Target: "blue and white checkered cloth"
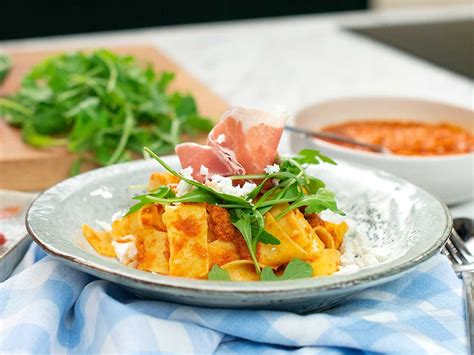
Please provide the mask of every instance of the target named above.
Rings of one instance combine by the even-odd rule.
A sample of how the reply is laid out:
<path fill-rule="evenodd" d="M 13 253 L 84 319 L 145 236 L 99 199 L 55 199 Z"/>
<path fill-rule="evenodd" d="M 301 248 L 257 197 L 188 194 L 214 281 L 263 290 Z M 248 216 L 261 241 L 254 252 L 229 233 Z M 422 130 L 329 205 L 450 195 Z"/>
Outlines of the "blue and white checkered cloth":
<path fill-rule="evenodd" d="M 275 354 L 296 351 L 300 353 L 347 353 L 372 352 L 414 354 L 454 353 L 459 354 L 467 353 L 467 341 L 462 286 L 444 256 L 439 255 L 397 280 L 360 292 L 336 308 L 320 313 L 297 315 L 288 312 L 214 309 L 194 307 L 137 298 L 117 285 L 92 277 L 45 256 L 36 245 L 32 246 L 12 277 L 0 285 L 0 353 L 20 352 L 25 353 L 261 353 Z"/>

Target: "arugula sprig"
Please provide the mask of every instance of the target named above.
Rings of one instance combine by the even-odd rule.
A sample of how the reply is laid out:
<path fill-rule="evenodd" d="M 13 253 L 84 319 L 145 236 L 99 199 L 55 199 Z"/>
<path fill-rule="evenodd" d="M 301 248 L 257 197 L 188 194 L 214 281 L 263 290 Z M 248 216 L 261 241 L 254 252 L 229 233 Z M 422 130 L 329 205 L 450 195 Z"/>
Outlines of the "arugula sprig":
<path fill-rule="evenodd" d="M 175 75 L 169 72 L 157 73 L 150 65 L 146 67 L 140 65 L 134 57 L 118 55 L 109 51 L 101 49 L 90 52 L 74 52 L 52 57 L 35 66 L 23 79 L 21 87 L 17 93 L 6 97 L 0 97 L 0 115 L 10 124 L 22 128 L 23 140 L 30 145 L 37 147 L 46 147 L 64 145 L 79 158 L 72 170 L 78 173 L 81 161 L 92 161 L 100 165 L 109 165 L 127 160 L 140 155 L 144 146 L 148 146 L 160 154 L 169 154 L 180 141 L 183 135 L 193 135 L 199 132 L 207 132 L 213 127 L 212 122 L 199 114 L 194 98 L 188 94 L 179 92 L 169 93 L 168 88 Z M 0 54 L 0 82 L 8 70 L 10 62 L 7 57 Z"/>
<path fill-rule="evenodd" d="M 278 220 L 295 208 L 305 207 L 305 213 L 318 213 L 327 209 L 339 214 L 344 215 L 342 211 L 338 209 L 334 193 L 326 188 L 324 182 L 317 178 L 306 173 L 306 167 L 311 164 L 329 163 L 335 165 L 336 163 L 330 158 L 316 150 L 304 149 L 299 152 L 296 156 L 281 158 L 279 163 L 280 171 L 275 173 L 255 175 L 240 176 L 241 179 L 250 178 L 263 180 L 249 196 L 253 198 L 257 197 L 268 183 L 270 180 L 277 183 L 265 192 L 254 205 L 253 209 L 258 209 L 263 215 L 269 211 L 274 205 L 287 202 L 290 206 L 275 217 Z M 236 180 L 239 176 L 233 176 Z"/>
<path fill-rule="evenodd" d="M 278 281 L 291 280 L 303 278 L 311 278 L 313 270 L 311 265 L 299 259 L 296 258 L 288 263 L 282 275 L 280 276 L 275 275 L 273 271 L 270 267 L 265 267 L 261 273 L 260 278 L 261 281 Z"/>
<path fill-rule="evenodd" d="M 257 260 L 257 245 L 259 241 L 265 244 L 279 245 L 280 241 L 275 237 L 264 229 L 264 222 L 263 215 L 257 210 L 247 210 L 240 208 L 231 210 L 231 219 L 232 223 L 241 233 L 244 239 L 257 272 L 260 273 L 261 269 Z"/>
<path fill-rule="evenodd" d="M 280 159 L 279 164 L 280 171 L 269 174 L 243 175 L 230 177 L 238 180 L 255 179 L 261 180 L 254 190 L 245 197 L 239 197 L 223 193 L 187 177 L 173 169 L 162 159 L 149 148 L 144 148 L 145 152 L 154 159 L 167 171 L 192 186 L 192 190 L 182 196 L 177 197 L 169 187 L 161 187 L 154 191 L 135 197 L 138 203 L 130 208 L 129 213 L 136 211 L 146 204 L 153 203 L 167 204 L 183 202 L 203 202 L 223 207 L 229 210 L 232 224 L 239 230 L 246 244 L 252 261 L 258 274 L 264 274 L 257 260 L 257 247 L 258 243 L 278 245 L 280 241 L 265 229 L 264 217 L 276 204 L 288 203 L 288 207 L 275 217 L 278 220 L 295 208 L 305 208 L 305 213 L 318 213 L 327 209 L 342 214 L 344 213 L 338 209 L 334 193 L 327 189 L 322 181 L 306 173 L 306 167 L 310 164 L 318 164 L 322 162 L 336 164 L 332 160 L 319 152 L 307 149 L 303 150 L 293 157 L 285 157 Z M 265 271 L 265 276 L 269 277 L 269 271 Z M 273 185 L 268 188 L 269 181 Z M 294 266 L 289 269 L 291 271 Z"/>
<path fill-rule="evenodd" d="M 250 202 L 246 199 L 231 195 L 219 192 L 207 186 L 192 179 L 190 179 L 179 173 L 172 168 L 163 160 L 155 153 L 149 148 L 145 147 L 144 151 L 157 161 L 158 163 L 170 173 L 198 189 L 205 191 L 219 199 L 229 204 L 233 204 L 239 207 L 248 208 L 252 206 Z M 202 200 L 198 202 L 203 202 Z"/>

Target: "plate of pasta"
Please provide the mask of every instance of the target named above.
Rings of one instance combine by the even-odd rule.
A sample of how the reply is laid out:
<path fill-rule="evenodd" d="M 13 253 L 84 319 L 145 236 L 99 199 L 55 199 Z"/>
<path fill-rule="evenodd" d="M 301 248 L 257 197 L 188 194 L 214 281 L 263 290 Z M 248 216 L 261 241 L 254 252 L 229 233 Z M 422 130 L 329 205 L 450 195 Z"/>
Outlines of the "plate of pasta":
<path fill-rule="evenodd" d="M 242 108 L 228 110 L 210 133 L 206 144 L 184 143 L 176 147 L 177 155 L 161 157 L 144 147 L 148 159 L 107 167 L 70 178 L 42 193 L 32 204 L 26 219 L 27 228 L 34 240 L 49 254 L 93 275 L 118 283 L 142 296 L 195 305 L 216 307 L 283 309 L 302 312 L 326 308 L 338 303 L 358 290 L 393 279 L 439 251 L 451 230 L 451 219 L 445 206 L 426 192 L 407 182 L 384 172 L 344 162 L 336 162 L 317 151 L 306 149 L 287 155 L 277 155 L 277 149 L 286 115 Z"/>

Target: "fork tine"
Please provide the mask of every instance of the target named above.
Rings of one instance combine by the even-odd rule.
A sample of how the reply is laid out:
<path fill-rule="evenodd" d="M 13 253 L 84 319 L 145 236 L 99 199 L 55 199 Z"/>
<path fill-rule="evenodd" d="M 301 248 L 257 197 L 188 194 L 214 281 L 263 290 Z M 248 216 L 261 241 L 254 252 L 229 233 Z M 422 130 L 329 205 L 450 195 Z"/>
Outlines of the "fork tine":
<path fill-rule="evenodd" d="M 452 257 L 450 253 L 446 248 L 446 247 L 445 245 L 441 251 L 441 253 L 448 257 L 449 261 L 453 264 L 457 264 L 457 261 Z"/>
<path fill-rule="evenodd" d="M 445 247 L 446 249 L 449 253 L 452 259 L 454 259 L 455 263 L 460 264 L 466 263 L 462 257 L 455 247 L 450 239 L 449 238 L 446 242 Z"/>
<path fill-rule="evenodd" d="M 451 234 L 449 238 L 451 240 L 455 247 L 461 255 L 466 261 L 470 263 L 474 262 L 474 257 L 471 253 L 466 247 L 463 240 L 461 238 L 457 232 L 453 229 Z"/>
<path fill-rule="evenodd" d="M 452 264 L 453 268 L 456 266 L 461 265 L 463 264 L 458 264 L 458 262 L 451 256 L 452 255 L 448 253 L 448 259 L 451 264 Z"/>

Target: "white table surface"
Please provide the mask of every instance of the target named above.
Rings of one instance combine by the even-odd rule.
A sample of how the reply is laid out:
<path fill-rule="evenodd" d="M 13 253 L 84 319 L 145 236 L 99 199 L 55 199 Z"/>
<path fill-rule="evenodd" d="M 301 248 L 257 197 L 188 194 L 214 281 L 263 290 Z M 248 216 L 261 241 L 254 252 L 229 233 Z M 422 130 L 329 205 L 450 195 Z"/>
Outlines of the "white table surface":
<path fill-rule="evenodd" d="M 206 24 L 179 26 L 33 39 L 29 40 L 0 41 L 0 49 L 14 47 L 18 49 L 49 48 L 71 45 L 103 46 L 107 45 L 151 43 L 157 46 L 232 105 L 252 106 L 269 108 L 282 107 L 294 113 L 313 102 L 340 96 L 386 95 L 428 98 L 471 108 L 474 104 L 474 88 L 471 80 L 397 50 L 347 31 L 343 27 L 374 24 L 413 23 L 473 18 L 472 6 L 458 6 L 376 12 L 355 12 L 332 15 L 312 15 Z M 452 208 L 454 216 L 474 216 L 474 201 Z M 287 136 L 282 139 L 281 151 L 288 150 Z"/>

